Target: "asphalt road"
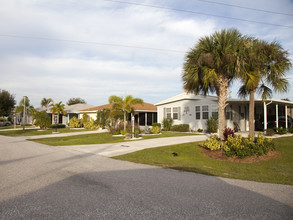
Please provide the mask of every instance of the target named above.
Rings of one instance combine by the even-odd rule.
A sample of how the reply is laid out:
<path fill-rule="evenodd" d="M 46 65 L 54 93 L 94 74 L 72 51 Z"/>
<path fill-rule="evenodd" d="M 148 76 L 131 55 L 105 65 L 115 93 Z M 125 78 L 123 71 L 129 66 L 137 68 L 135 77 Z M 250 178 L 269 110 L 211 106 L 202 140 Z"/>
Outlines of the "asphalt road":
<path fill-rule="evenodd" d="M 87 153 L 66 148 L 56 147 L 51 147 L 17 138 L 0 136 L 0 219 L 169 219 L 293 219 L 293 187 L 284 185 L 268 184 L 220 178 L 191 173 L 120 161 L 91 153 Z"/>

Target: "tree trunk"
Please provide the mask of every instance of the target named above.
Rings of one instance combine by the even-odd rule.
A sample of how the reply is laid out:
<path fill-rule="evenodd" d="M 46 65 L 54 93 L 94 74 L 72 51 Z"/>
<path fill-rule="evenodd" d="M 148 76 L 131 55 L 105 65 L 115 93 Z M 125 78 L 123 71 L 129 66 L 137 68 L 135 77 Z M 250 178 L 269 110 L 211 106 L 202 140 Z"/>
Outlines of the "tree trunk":
<path fill-rule="evenodd" d="M 126 111 L 124 111 L 124 131 L 126 134 Z"/>
<path fill-rule="evenodd" d="M 224 140 L 224 132 L 226 125 L 225 110 L 227 99 L 227 95 L 228 81 L 229 80 L 224 77 L 220 75 L 219 78 L 218 89 L 219 87 L 218 102 L 218 121 L 219 137 L 223 143 Z"/>
<path fill-rule="evenodd" d="M 251 90 L 250 92 L 249 105 L 249 133 L 252 137 L 254 141 L 255 133 L 254 135 L 255 131 L 254 116 L 254 111 L 255 105 L 254 98 L 255 90 Z"/>

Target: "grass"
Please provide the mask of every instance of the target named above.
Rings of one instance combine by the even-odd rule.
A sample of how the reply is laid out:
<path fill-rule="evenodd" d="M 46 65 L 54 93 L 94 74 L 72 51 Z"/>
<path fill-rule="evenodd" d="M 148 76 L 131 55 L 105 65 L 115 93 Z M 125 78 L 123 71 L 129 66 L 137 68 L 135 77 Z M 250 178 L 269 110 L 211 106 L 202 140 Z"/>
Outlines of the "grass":
<path fill-rule="evenodd" d="M 37 129 L 26 129 L 24 133 L 22 129 L 20 130 L 9 130 L 11 131 L 5 130 L 4 132 L 4 130 L 0 132 L 0 135 L 11 136 L 31 136 L 44 135 L 51 134 L 56 131 L 55 127 L 54 129 L 41 130 Z M 57 131 L 57 132 L 62 133 L 81 132 L 79 131 L 89 131 L 85 129 L 78 129 L 62 128 L 58 128 Z"/>
<path fill-rule="evenodd" d="M 223 161 L 210 158 L 203 153 L 198 143 L 190 143 L 157 148 L 146 149 L 141 151 L 114 157 L 116 159 L 129 161 L 133 162 L 158 166 L 175 169 L 183 171 L 187 171 L 209 175 L 255 181 L 273 183 L 293 185 L 293 137 L 286 137 L 275 139 L 276 149 L 282 155 L 278 158 L 270 159 L 270 160 L 253 163 L 244 163 Z M 179 155 L 175 158 L 171 153 L 175 152 Z"/>
<path fill-rule="evenodd" d="M 74 136 L 62 137 L 48 138 L 36 139 L 32 139 L 32 141 L 48 145 L 55 146 L 77 145 L 99 144 L 112 143 L 125 142 L 124 137 L 122 136 L 113 137 L 111 134 L 107 133 L 98 133 L 96 134 L 87 134 Z M 145 139 L 149 139 L 167 137 L 185 136 L 192 135 L 196 135 L 191 133 L 168 132 L 163 132 L 163 133 L 159 135 L 154 135 L 144 136 L 139 140 Z"/>

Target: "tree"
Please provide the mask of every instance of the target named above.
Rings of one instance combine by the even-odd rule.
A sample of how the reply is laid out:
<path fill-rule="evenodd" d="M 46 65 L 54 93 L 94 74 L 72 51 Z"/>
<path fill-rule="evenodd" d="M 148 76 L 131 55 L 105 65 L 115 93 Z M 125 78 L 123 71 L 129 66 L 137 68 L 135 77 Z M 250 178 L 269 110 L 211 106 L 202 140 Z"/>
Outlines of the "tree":
<path fill-rule="evenodd" d="M 222 141 L 225 139 L 223 133 L 226 125 L 225 114 L 225 109 L 228 96 L 228 88 L 232 81 L 238 76 L 239 70 L 239 61 L 241 53 L 241 48 L 243 40 L 243 36 L 235 29 L 230 29 L 228 30 L 222 30 L 213 34 L 213 35 L 200 38 L 197 44 L 187 53 L 183 71 L 182 78 L 184 85 L 185 92 L 192 92 L 196 94 L 200 94 L 207 95 L 205 94 L 216 92 L 218 99 L 218 111 L 219 135 Z"/>
<path fill-rule="evenodd" d="M 41 107 L 44 107 L 47 111 L 48 106 L 51 104 L 53 104 L 53 100 L 50 98 L 46 99 L 48 98 L 43 98 L 41 102 Z"/>
<path fill-rule="evenodd" d="M 79 98 L 71 98 L 67 101 L 67 105 L 82 104 L 86 104 L 86 101 L 84 99 L 77 97 Z"/>
<path fill-rule="evenodd" d="M 272 96 L 272 89 L 276 92 L 287 92 L 289 84 L 286 78 L 285 72 L 289 70 L 292 65 L 288 57 L 288 52 L 283 49 L 280 44 L 274 42 L 270 43 L 256 39 L 250 39 L 246 41 L 246 46 L 242 64 L 243 66 L 241 73 L 241 80 L 243 84 L 240 88 L 238 92 L 240 97 L 245 97 L 249 94 L 249 132 L 254 140 L 255 127 L 254 122 L 254 100 L 255 92 L 259 92 L 264 100 L 265 99 Z"/>
<path fill-rule="evenodd" d="M 51 104 L 51 108 L 52 116 L 53 118 L 53 115 L 57 114 L 57 124 L 59 124 L 59 115 L 63 113 L 64 114 L 66 114 L 65 107 L 64 103 L 63 105 L 61 100 L 59 103 Z"/>
<path fill-rule="evenodd" d="M 0 116 L 9 116 L 14 108 L 14 107 L 16 103 L 14 95 L 10 94 L 8 91 L 0 89 Z"/>
<path fill-rule="evenodd" d="M 97 111 L 97 120 L 96 120 L 98 125 L 102 128 L 104 129 L 109 123 L 110 113 L 110 109 L 104 109 Z"/>
<path fill-rule="evenodd" d="M 48 128 L 51 124 L 51 119 L 49 115 L 44 111 L 40 112 L 36 112 L 36 118 L 35 125 L 40 127 L 40 129 L 44 130 Z"/>
<path fill-rule="evenodd" d="M 123 112 L 124 120 L 124 130 L 126 133 L 127 113 L 131 113 L 134 112 L 134 108 L 133 110 L 134 105 L 139 104 L 144 104 L 143 100 L 139 98 L 134 98 L 133 96 L 129 95 L 127 95 L 123 100 L 123 97 L 119 97 L 114 95 L 109 97 L 109 104 L 113 104 L 112 106 L 112 110 L 117 111 L 121 111 Z"/>

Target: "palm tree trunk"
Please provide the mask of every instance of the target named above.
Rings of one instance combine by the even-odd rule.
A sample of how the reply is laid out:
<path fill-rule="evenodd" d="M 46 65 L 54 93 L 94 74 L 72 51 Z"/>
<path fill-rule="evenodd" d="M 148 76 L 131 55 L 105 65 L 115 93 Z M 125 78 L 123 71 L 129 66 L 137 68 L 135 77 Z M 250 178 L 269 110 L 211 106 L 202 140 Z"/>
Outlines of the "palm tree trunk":
<path fill-rule="evenodd" d="M 254 98 L 255 90 L 251 90 L 250 92 L 249 105 L 249 133 L 252 137 L 254 141 L 255 132 L 254 117 L 254 111 L 255 105 Z"/>
<path fill-rule="evenodd" d="M 126 134 L 126 111 L 124 111 L 124 131 Z"/>
<path fill-rule="evenodd" d="M 223 143 L 224 140 L 224 132 L 226 124 L 225 113 L 225 109 L 227 100 L 227 96 L 228 80 L 224 78 L 224 77 L 220 75 L 219 78 L 219 82 L 218 86 L 219 90 L 218 99 L 218 121 L 219 137 Z"/>

